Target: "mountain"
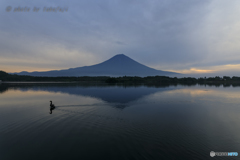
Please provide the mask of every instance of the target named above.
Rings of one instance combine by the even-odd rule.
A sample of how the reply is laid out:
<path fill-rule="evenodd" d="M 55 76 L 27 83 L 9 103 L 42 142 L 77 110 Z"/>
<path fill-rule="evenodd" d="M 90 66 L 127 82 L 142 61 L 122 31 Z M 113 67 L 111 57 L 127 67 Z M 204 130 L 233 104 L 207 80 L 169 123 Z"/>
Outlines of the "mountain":
<path fill-rule="evenodd" d="M 114 77 L 121 76 L 154 76 L 158 75 L 163 76 L 170 76 L 178 74 L 179 73 L 158 70 L 151 68 L 139 63 L 128 57 L 123 54 L 120 54 L 113 57 L 108 60 L 98 64 L 90 66 L 88 66 L 73 68 L 62 70 L 55 70 L 43 72 L 27 72 L 13 73 L 19 75 L 41 76 L 51 77 L 64 76 L 110 76 Z"/>

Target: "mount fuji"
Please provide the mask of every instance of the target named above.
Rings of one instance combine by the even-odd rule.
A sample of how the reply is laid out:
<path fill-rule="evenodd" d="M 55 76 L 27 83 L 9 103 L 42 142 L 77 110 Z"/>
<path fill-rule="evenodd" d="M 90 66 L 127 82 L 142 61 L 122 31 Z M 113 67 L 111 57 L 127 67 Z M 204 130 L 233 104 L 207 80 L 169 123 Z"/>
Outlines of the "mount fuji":
<path fill-rule="evenodd" d="M 28 72 L 24 71 L 19 73 L 13 73 L 19 75 L 41 76 L 49 77 L 70 76 L 110 76 L 114 77 L 123 76 L 157 76 L 157 75 L 162 76 L 168 76 L 179 75 L 179 73 L 173 72 L 163 71 L 154 69 L 139 63 L 134 60 L 123 54 L 118 54 L 111 58 L 110 59 L 98 64 L 90 66 L 88 66 L 73 68 L 61 70 L 54 70 L 42 72 Z"/>

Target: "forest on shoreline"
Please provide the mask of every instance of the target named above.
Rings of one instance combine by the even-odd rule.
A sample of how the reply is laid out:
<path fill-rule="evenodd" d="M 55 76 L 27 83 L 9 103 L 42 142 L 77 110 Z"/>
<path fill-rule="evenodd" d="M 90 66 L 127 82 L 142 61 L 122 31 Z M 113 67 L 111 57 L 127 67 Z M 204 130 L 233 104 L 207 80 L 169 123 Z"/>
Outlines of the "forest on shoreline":
<path fill-rule="evenodd" d="M 199 78 L 189 77 L 185 77 L 181 78 L 164 76 L 150 76 L 146 77 L 126 76 L 120 77 L 100 76 L 92 77 L 88 76 L 78 77 L 42 77 L 28 76 L 12 74 L 9 74 L 3 71 L 0 71 L 0 80 L 3 82 L 76 82 L 74 83 L 83 82 L 91 82 L 112 83 L 135 83 L 156 84 L 207 84 L 240 84 L 240 77 L 233 76 L 233 77 L 226 76 L 220 77 L 219 76 L 206 78 L 206 77 Z"/>

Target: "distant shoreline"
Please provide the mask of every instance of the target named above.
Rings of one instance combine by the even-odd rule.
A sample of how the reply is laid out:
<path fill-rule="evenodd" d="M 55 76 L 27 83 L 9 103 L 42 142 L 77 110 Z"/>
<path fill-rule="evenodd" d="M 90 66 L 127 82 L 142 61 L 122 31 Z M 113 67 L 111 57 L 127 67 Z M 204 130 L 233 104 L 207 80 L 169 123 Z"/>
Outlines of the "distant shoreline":
<path fill-rule="evenodd" d="M 60 83 L 64 84 L 85 83 L 94 84 L 98 83 L 107 84 L 155 84 L 159 85 L 164 84 L 214 84 L 218 85 L 223 84 L 223 85 L 236 84 L 240 84 L 240 77 L 235 76 L 231 77 L 227 76 L 219 77 L 220 76 L 212 77 L 207 77 L 209 78 L 203 77 L 199 78 L 187 77 L 182 78 L 163 76 L 149 76 L 145 77 L 129 76 L 118 77 L 100 76 L 91 77 L 87 76 L 79 77 L 38 77 L 30 76 L 12 75 L 7 73 L 3 71 L 0 71 L 0 84 L 4 83 L 29 84 L 60 84 Z"/>
<path fill-rule="evenodd" d="M 48 81 L 50 82 L 42 81 L 4 81 L 0 82 L 1 83 L 79 83 L 77 82 L 58 82 Z"/>
<path fill-rule="evenodd" d="M 62 81 L 1 81 L 0 84 L 3 83 L 9 84 L 16 83 L 28 84 L 32 84 L 36 83 L 37 84 L 44 83 L 48 83 L 52 84 L 50 83 L 54 84 L 65 83 L 74 83 L 72 84 L 77 83 L 102 83 L 104 82 L 97 81 L 93 82 L 95 81 L 89 81 L 91 82 L 85 81 L 68 81 L 70 82 Z"/>

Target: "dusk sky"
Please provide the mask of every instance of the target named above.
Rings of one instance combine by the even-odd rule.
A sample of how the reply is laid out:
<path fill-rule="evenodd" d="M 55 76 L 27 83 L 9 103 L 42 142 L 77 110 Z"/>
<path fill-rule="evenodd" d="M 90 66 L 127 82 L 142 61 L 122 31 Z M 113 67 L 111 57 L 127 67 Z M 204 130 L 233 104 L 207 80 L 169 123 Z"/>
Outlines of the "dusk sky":
<path fill-rule="evenodd" d="M 123 54 L 143 64 L 156 69 L 176 72 L 188 74 L 192 73 L 199 74 L 222 74 L 240 76 L 240 0 L 165 0 L 103 0 L 99 1 L 95 0 L 60 0 L 56 1 L 46 0 L 2 0 L 0 3 L 0 70 L 8 72 L 33 71 L 42 71 L 62 69 L 93 65 L 104 61 L 112 57 L 117 54 Z M 17 7 L 26 8 L 25 11 L 14 11 Z M 49 7 L 55 8 L 56 12 L 50 11 L 46 12 Z M 38 12 L 33 11 L 34 7 L 40 8 Z"/>

